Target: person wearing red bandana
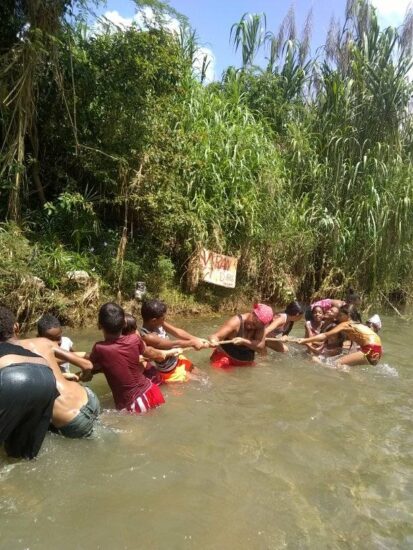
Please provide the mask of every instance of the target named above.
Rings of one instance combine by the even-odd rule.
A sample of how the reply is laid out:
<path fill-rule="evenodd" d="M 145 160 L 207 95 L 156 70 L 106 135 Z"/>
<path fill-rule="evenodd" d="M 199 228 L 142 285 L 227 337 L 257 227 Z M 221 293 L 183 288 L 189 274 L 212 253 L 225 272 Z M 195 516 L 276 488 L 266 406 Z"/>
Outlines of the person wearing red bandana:
<path fill-rule="evenodd" d="M 254 364 L 255 352 L 264 352 L 265 348 L 265 328 L 273 319 L 273 309 L 265 304 L 255 303 L 252 310 L 247 313 L 235 315 L 227 321 L 213 334 L 209 338 L 210 344 L 216 347 L 211 356 L 210 360 L 213 366 L 223 368 L 234 366 L 250 366 Z M 231 342 L 219 344 L 219 341 L 226 341 L 231 340 Z"/>

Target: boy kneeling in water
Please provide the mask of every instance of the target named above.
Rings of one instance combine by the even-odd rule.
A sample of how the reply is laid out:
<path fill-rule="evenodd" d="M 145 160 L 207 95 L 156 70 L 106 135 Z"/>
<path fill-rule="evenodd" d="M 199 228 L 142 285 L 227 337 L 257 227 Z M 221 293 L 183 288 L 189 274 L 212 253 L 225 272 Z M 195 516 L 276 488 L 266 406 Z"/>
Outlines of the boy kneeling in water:
<path fill-rule="evenodd" d="M 359 345 L 360 349 L 338 359 L 334 364 L 339 366 L 344 365 L 352 366 L 369 364 L 376 365 L 379 361 L 382 355 L 382 348 L 381 339 L 375 331 L 358 321 L 360 317 L 357 311 L 351 306 L 343 306 L 339 309 L 338 320 L 338 325 L 331 330 L 309 338 L 305 338 L 297 339 L 296 342 L 303 345 L 315 342 L 323 342 L 331 336 L 335 335 L 341 332 L 344 333 L 347 339 Z"/>
<path fill-rule="evenodd" d="M 210 360 L 213 366 L 224 368 L 234 366 L 250 366 L 254 364 L 255 352 L 264 352 L 266 344 L 265 341 L 265 328 L 273 319 L 273 313 L 272 308 L 264 304 L 254 304 L 252 312 L 240 314 L 234 316 L 225 323 L 219 330 L 209 337 L 210 344 L 217 346 L 211 356 Z M 231 339 L 232 343 L 219 344 L 220 340 Z"/>
<path fill-rule="evenodd" d="M 209 347 L 209 342 L 194 336 L 182 329 L 178 328 L 166 321 L 167 306 L 164 302 L 155 299 L 145 301 L 142 306 L 141 310 L 141 314 L 143 321 L 143 325 L 140 331 L 141 337 L 146 344 L 155 348 L 165 350 L 172 350 L 175 348 L 178 352 L 181 347 L 192 347 L 198 350 Z M 193 363 L 181 353 L 176 356 L 171 356 L 160 362 L 152 361 L 151 364 L 158 372 L 161 379 L 164 383 L 179 382 L 184 382 L 189 380 L 192 374 L 196 375 L 198 369 L 194 368 Z M 175 336 L 174 340 L 169 339 L 168 334 Z"/>

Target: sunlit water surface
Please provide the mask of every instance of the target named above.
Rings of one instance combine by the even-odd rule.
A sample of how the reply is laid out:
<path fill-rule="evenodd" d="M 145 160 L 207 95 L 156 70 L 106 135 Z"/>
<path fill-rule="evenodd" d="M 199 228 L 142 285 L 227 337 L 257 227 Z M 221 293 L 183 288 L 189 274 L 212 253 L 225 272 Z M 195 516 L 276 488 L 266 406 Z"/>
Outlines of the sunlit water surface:
<path fill-rule="evenodd" d="M 209 367 L 209 351 L 188 354 L 207 376 L 203 382 L 163 388 L 167 404 L 141 417 L 116 412 L 103 375 L 96 376 L 90 385 L 100 397 L 104 411 L 98 437 L 88 441 L 75 441 L 48 434 L 37 461 L 11 461 L 0 451 L 0 547 L 7 549 L 144 549 L 258 549 L 413 548 L 413 412 L 411 343 L 413 337 L 412 324 L 393 317 L 385 317 L 382 334 L 386 355 L 377 367 L 355 367 L 349 374 L 310 363 L 299 350 L 285 355 L 271 353 L 255 367 L 221 371 Z M 220 324 L 222 319 L 184 319 L 179 322 L 194 333 L 206 336 Z M 100 334 L 95 330 L 68 331 L 78 349 L 88 350 Z M 294 333 L 302 334 L 302 324 Z"/>

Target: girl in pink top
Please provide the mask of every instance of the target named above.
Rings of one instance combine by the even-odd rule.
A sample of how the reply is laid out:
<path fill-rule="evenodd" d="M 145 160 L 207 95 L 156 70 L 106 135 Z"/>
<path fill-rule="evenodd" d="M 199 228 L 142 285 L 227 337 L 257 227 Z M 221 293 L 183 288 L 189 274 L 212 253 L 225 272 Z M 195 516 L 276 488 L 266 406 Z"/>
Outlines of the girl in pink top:
<path fill-rule="evenodd" d="M 324 314 L 322 306 L 316 305 L 312 307 L 310 319 L 305 322 L 305 337 L 308 338 L 320 334 L 323 322 Z"/>
<path fill-rule="evenodd" d="M 360 306 L 361 300 L 359 295 L 350 287 L 347 292 L 345 301 L 341 300 L 331 299 L 327 298 L 325 299 L 319 300 L 311 304 L 311 310 L 316 306 L 320 306 L 323 310 L 324 313 L 329 310 L 334 306 L 339 308 L 345 305 L 354 305 L 356 308 Z"/>

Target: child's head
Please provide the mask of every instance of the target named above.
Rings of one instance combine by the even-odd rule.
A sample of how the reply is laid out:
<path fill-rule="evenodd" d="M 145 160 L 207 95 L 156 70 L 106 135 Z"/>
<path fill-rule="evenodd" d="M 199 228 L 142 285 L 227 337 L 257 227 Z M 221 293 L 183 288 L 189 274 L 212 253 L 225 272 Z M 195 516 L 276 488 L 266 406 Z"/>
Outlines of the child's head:
<path fill-rule="evenodd" d="M 136 333 L 137 329 L 137 325 L 136 318 L 132 315 L 128 313 L 125 313 L 125 324 L 121 334 L 125 335 L 132 334 Z"/>
<path fill-rule="evenodd" d="M 167 311 L 167 307 L 165 303 L 161 301 L 156 299 L 144 301 L 141 308 L 141 314 L 144 324 L 149 327 L 154 328 L 162 326 L 165 320 L 165 316 Z"/>
<path fill-rule="evenodd" d="M 62 335 L 62 328 L 60 322 L 56 317 L 51 314 L 45 314 L 38 320 L 37 326 L 38 336 L 46 338 L 54 342 L 61 343 Z"/>
<path fill-rule="evenodd" d="M 374 314 L 366 323 L 366 325 L 377 333 L 379 332 L 382 326 L 382 323 L 380 318 L 378 314 Z"/>
<path fill-rule="evenodd" d="M 347 292 L 345 301 L 347 306 L 348 305 L 352 305 L 357 308 L 361 305 L 361 300 L 360 295 L 355 292 L 353 288 L 350 287 Z"/>
<path fill-rule="evenodd" d="M 117 336 L 121 334 L 123 329 L 125 325 L 125 314 L 123 308 L 117 304 L 112 302 L 103 304 L 99 311 L 98 318 L 99 328 L 103 330 L 107 334 Z"/>
<path fill-rule="evenodd" d="M 298 302 L 295 301 L 288 304 L 285 309 L 285 312 L 292 322 L 294 322 L 300 320 L 303 315 L 303 310 L 301 306 Z"/>
<path fill-rule="evenodd" d="M 339 313 L 339 308 L 336 306 L 332 306 L 331 308 L 327 310 L 324 314 L 324 318 L 328 321 L 330 321 L 337 320 Z"/>
<path fill-rule="evenodd" d="M 352 305 L 347 305 L 347 304 L 339 308 L 339 312 L 338 317 L 339 322 L 344 322 L 350 320 L 358 322 L 361 322 L 361 318 L 359 313 L 356 308 Z"/>
<path fill-rule="evenodd" d="M 324 314 L 323 310 L 321 306 L 314 306 L 311 310 L 311 320 L 312 320 L 319 323 L 322 321 Z"/>

